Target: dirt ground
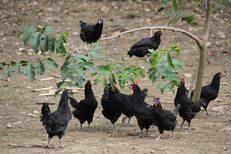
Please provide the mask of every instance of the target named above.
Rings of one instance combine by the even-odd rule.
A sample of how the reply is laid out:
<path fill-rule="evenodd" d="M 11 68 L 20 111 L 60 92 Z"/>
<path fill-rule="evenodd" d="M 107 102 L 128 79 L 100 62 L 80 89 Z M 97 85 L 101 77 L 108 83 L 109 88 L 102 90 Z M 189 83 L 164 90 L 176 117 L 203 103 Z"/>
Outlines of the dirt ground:
<path fill-rule="evenodd" d="M 154 140 L 159 134 L 156 126 L 151 126 L 149 133 L 150 137 L 142 138 L 137 138 L 140 131 L 134 116 L 131 121 L 134 127 L 125 127 L 121 120 L 123 116 L 117 121 L 117 126 L 120 132 L 113 132 L 111 123 L 101 115 L 102 108 L 100 105 L 101 94 L 103 93 L 102 84 L 92 85 L 98 101 L 98 106 L 91 126 L 94 132 L 87 132 L 87 123 L 84 124 L 84 131 L 80 133 L 78 120 L 74 118 L 70 121 L 63 139 L 64 148 L 58 148 L 58 138 L 54 137 L 51 141 L 51 148 L 43 148 L 47 142 L 47 135 L 39 119 L 41 109 L 41 105 L 35 104 L 38 102 L 48 102 L 56 104 L 49 106 L 53 112 L 57 107 L 60 97 L 48 96 L 39 96 L 40 92 L 34 92 L 34 89 L 49 87 L 56 88 L 56 82 L 60 80 L 59 70 L 48 69 L 46 75 L 42 76 L 36 76 L 36 80 L 32 81 L 23 74 L 13 74 L 10 78 L 6 79 L 6 72 L 0 70 L 0 153 L 231 153 L 231 87 L 231 73 L 231 49 L 231 35 L 230 22 L 231 16 L 230 3 L 223 9 L 215 8 L 213 13 L 211 35 L 209 43 L 207 61 L 203 83 L 204 85 L 209 83 L 216 72 L 223 72 L 226 76 L 221 79 L 220 93 L 217 99 L 211 102 L 208 108 L 211 115 L 208 117 L 203 109 L 192 121 L 191 124 L 192 130 L 188 133 L 186 124 L 182 130 L 178 129 L 182 121 L 181 117 L 177 117 L 178 123 L 175 133 L 175 139 L 170 139 L 172 133 L 166 130 L 160 140 Z M 0 53 L 1 61 L 5 61 L 42 58 L 42 55 L 36 55 L 31 51 L 29 47 L 24 47 L 22 37 L 17 38 L 17 32 L 20 28 L 28 26 L 31 24 L 38 25 L 44 23 L 54 28 L 54 34 L 59 34 L 64 31 L 68 32 L 69 36 L 70 46 L 74 48 L 84 45 L 79 36 L 79 19 L 94 24 L 100 16 L 104 21 L 103 37 L 111 36 L 122 31 L 145 26 L 166 26 L 170 19 L 168 15 L 168 9 L 163 11 L 156 15 L 155 13 L 160 4 L 158 1 L 153 2 L 149 1 L 141 2 L 73 1 L 75 0 L 65 1 L 51 0 L 48 2 L 40 0 L 36 1 L 29 0 L 15 1 L 0 1 L 0 41 Z M 168 31 L 164 31 L 162 38 L 162 42 L 159 48 L 166 48 L 174 44 L 180 43 L 179 47 L 182 51 L 182 55 L 174 55 L 174 58 L 181 60 L 184 68 L 178 73 L 186 75 L 186 86 L 189 87 L 198 59 L 198 50 L 195 42 L 184 35 Z M 150 31 L 140 31 L 123 35 L 114 49 L 106 63 L 121 62 L 126 64 L 133 63 L 141 60 L 135 57 L 128 58 L 127 53 L 130 46 L 141 38 L 149 36 Z M 146 87 L 149 90 L 146 102 L 150 104 L 152 103 L 153 96 L 160 96 L 163 107 L 170 110 L 174 108 L 173 102 L 175 95 L 167 90 L 163 95 L 155 88 L 156 84 L 152 85 L 147 76 L 143 79 L 140 78 L 137 80 L 142 88 Z M 182 28 L 200 36 L 203 28 L 204 16 L 204 12 L 200 15 L 195 15 L 198 26 L 190 26 L 180 21 L 173 27 Z M 106 47 L 106 50 L 99 51 L 106 54 L 112 47 L 116 39 L 105 41 L 99 41 L 99 44 Z M 82 90 L 73 95 L 77 100 L 81 100 L 84 96 Z M 42 81 L 39 80 L 53 76 L 54 80 Z M 128 88 L 124 92 L 129 94 L 132 91 Z M 60 64 L 64 59 L 56 59 Z M 96 63 L 100 62 L 102 60 L 97 60 Z M 91 81 L 94 78 L 88 77 Z"/>

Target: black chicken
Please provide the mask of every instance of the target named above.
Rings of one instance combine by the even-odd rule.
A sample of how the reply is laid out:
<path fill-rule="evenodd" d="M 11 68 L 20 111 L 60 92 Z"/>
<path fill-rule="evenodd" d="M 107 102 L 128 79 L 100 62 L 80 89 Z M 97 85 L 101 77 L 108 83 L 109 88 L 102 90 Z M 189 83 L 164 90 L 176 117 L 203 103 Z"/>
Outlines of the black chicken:
<path fill-rule="evenodd" d="M 176 105 L 181 104 L 181 107 L 179 111 L 179 115 L 183 118 L 183 121 L 181 125 L 180 129 L 182 128 L 185 121 L 185 119 L 188 123 L 188 130 L 190 130 L 190 124 L 191 120 L 195 117 L 196 113 L 200 111 L 201 106 L 205 104 L 204 100 L 202 99 L 199 100 L 194 102 L 189 98 L 188 97 L 186 93 L 187 89 L 185 87 L 184 77 L 181 77 L 181 80 L 180 85 L 177 90 L 177 93 L 175 97 L 174 102 L 175 106 L 178 106 Z"/>
<path fill-rule="evenodd" d="M 47 147 L 49 146 L 50 140 L 52 137 L 57 135 L 59 139 L 59 147 L 63 147 L 61 140 L 63 135 L 64 135 L 66 129 L 69 121 L 71 120 L 72 116 L 70 108 L 68 102 L 68 95 L 70 91 L 67 89 L 65 90 L 64 90 L 61 96 L 61 97 L 58 108 L 52 113 L 50 111 L 49 105 L 46 103 L 43 104 L 41 111 L 40 121 L 42 121 L 42 125 L 46 127 L 45 128 L 48 134 L 48 144 L 45 146 Z"/>
<path fill-rule="evenodd" d="M 81 29 L 80 32 L 80 37 L 83 42 L 88 43 L 93 43 L 97 42 L 100 38 L 102 33 L 103 25 L 103 21 L 100 17 L 95 25 L 90 25 L 85 22 L 81 21 L 80 22 L 79 20 Z"/>
<path fill-rule="evenodd" d="M 103 108 L 102 113 L 104 117 L 110 120 L 113 125 L 113 131 L 118 131 L 115 124 L 118 119 L 119 118 L 121 114 L 121 110 L 119 104 L 119 92 L 117 88 L 115 87 L 114 91 L 110 85 L 110 84 L 107 85 L 109 86 L 104 89 L 104 93 L 101 100 L 101 105 Z"/>
<path fill-rule="evenodd" d="M 204 100 L 205 103 L 203 103 L 203 107 L 207 113 L 207 115 L 209 115 L 209 111 L 208 113 L 207 108 L 209 104 L 209 102 L 216 99 L 218 95 L 220 86 L 220 80 L 224 75 L 220 72 L 219 72 L 215 74 L 210 84 L 206 86 L 203 86 L 201 90 L 201 93 L 200 98 Z M 192 98 L 194 91 L 192 91 L 191 95 L 191 99 Z"/>
<path fill-rule="evenodd" d="M 158 128 L 160 135 L 156 138 L 159 139 L 160 139 L 161 135 L 163 134 L 164 130 L 171 130 L 172 132 L 172 138 L 174 138 L 174 130 L 176 126 L 177 123 L 176 118 L 178 112 L 181 106 L 179 103 L 177 106 L 176 106 L 174 111 L 171 111 L 163 109 L 159 100 L 159 98 L 154 98 L 153 103 L 152 110 L 154 121 L 154 123 Z"/>
<path fill-rule="evenodd" d="M 128 118 L 128 122 L 126 126 L 126 127 L 131 126 L 133 126 L 130 123 L 131 117 L 135 115 L 134 114 L 132 110 L 132 107 L 131 106 L 133 102 L 132 103 L 132 98 L 134 94 L 134 90 L 132 95 L 128 95 L 121 93 L 120 96 L 120 101 L 121 99 L 120 104 L 121 110 L 124 115 L 126 115 L 126 117 L 122 118 L 122 122 L 124 123 L 126 119 L 127 118 Z M 149 89 L 145 88 L 141 91 L 139 92 L 141 93 L 136 93 L 136 95 L 138 94 L 141 99 L 144 100 L 146 99 L 144 98 L 146 98 L 148 94 L 147 95 L 148 90 Z M 138 85 L 137 81 L 136 83 L 135 81 L 132 85 L 133 87 L 133 84 L 137 84 Z"/>
<path fill-rule="evenodd" d="M 69 97 L 70 99 L 70 104 L 76 109 L 72 112 L 75 118 L 76 117 L 80 122 L 80 129 L 82 132 L 82 125 L 86 120 L 88 123 L 88 131 L 91 131 L 91 129 L 90 125 L 93 119 L 94 113 L 96 109 L 98 104 L 93 92 L 92 87 L 92 85 L 90 81 L 88 80 L 85 85 L 85 99 L 84 99 L 79 102 L 78 102 L 73 98 Z"/>
<path fill-rule="evenodd" d="M 145 55 L 151 53 L 147 50 L 150 49 L 154 49 L 155 51 L 158 47 L 161 41 L 160 37 L 162 36 L 160 35 L 163 35 L 162 31 L 158 31 L 152 36 L 154 37 L 146 38 L 142 39 L 133 45 L 130 49 L 127 54 L 131 57 L 134 55 L 138 57 L 144 57 Z"/>
<path fill-rule="evenodd" d="M 154 122 L 152 112 L 150 109 L 150 105 L 149 105 L 142 99 L 141 99 L 140 95 L 141 91 L 139 85 L 135 83 L 133 83 L 132 89 L 134 92 L 131 98 L 132 98 L 132 108 L 133 114 L 134 114 L 136 118 L 141 131 L 140 135 L 137 137 L 143 137 L 143 128 L 147 129 L 146 130 L 146 136 L 148 135 L 148 131 L 150 127 Z"/>

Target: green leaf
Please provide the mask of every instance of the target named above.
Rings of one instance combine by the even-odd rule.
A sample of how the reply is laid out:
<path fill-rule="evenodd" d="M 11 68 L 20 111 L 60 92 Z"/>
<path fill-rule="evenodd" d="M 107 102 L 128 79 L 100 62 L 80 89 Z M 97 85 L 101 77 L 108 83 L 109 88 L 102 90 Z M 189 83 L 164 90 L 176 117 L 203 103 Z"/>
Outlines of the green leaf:
<path fill-rule="evenodd" d="M 20 63 L 22 66 L 26 66 L 29 62 L 30 61 L 21 60 Z"/>
<path fill-rule="evenodd" d="M 94 67 L 91 63 L 87 62 L 83 62 L 78 65 L 80 66 L 90 70 L 92 72 L 94 72 L 98 69 Z"/>
<path fill-rule="evenodd" d="M 176 69 L 181 70 L 182 70 L 182 66 L 181 61 L 173 59 L 173 64 L 174 64 Z"/>
<path fill-rule="evenodd" d="M 98 78 L 94 79 L 94 84 L 98 84 L 102 79 L 101 77 L 96 77 Z"/>
<path fill-rule="evenodd" d="M 103 85 L 105 89 L 107 86 L 107 82 L 106 77 L 103 77 Z"/>
<path fill-rule="evenodd" d="M 67 81 L 65 82 L 67 86 L 72 87 L 76 86 L 71 83 L 72 82 Z"/>
<path fill-rule="evenodd" d="M 33 49 L 36 54 L 40 51 L 37 49 Z"/>
<path fill-rule="evenodd" d="M 32 63 L 29 62 L 25 68 L 24 67 L 24 71 L 23 69 L 25 75 L 31 78 L 31 80 L 35 80 L 34 76 L 35 78 L 35 68 L 32 64 Z"/>
<path fill-rule="evenodd" d="M 59 38 L 58 41 L 57 39 L 55 46 L 56 44 L 56 51 L 57 53 L 66 54 L 67 52 L 65 47 L 63 43 Z"/>
<path fill-rule="evenodd" d="M 174 89 L 172 88 L 175 86 L 172 86 L 168 85 L 169 90 L 174 93 L 175 93 Z"/>
<path fill-rule="evenodd" d="M 58 89 L 65 83 L 65 81 L 61 81 L 56 84 Z"/>
<path fill-rule="evenodd" d="M 48 40 L 49 34 L 47 33 L 43 33 L 42 38 L 41 36 L 40 47 L 41 51 L 44 53 L 48 51 Z"/>
<path fill-rule="evenodd" d="M 31 24 L 29 27 L 23 28 L 18 31 L 17 36 L 20 37 L 20 35 L 29 29 L 33 29 L 32 30 L 34 29 L 34 25 Z"/>
<path fill-rule="evenodd" d="M 74 53 L 72 53 L 72 56 L 77 60 L 81 59 L 85 61 L 89 61 L 90 59 L 90 58 L 84 55 L 78 55 Z"/>
<path fill-rule="evenodd" d="M 108 66 L 110 67 L 108 68 L 119 69 L 119 67 L 113 64 L 109 64 Z"/>
<path fill-rule="evenodd" d="M 28 30 L 28 26 L 27 28 L 23 28 L 18 31 L 17 35 L 19 38 L 21 34 Z"/>
<path fill-rule="evenodd" d="M 116 65 L 119 67 L 125 67 L 123 64 L 119 63 Z"/>
<path fill-rule="evenodd" d="M 32 49 L 36 50 L 39 46 L 40 42 L 40 32 L 36 31 L 32 34 L 31 39 L 31 45 Z"/>
<path fill-rule="evenodd" d="M 16 72 L 17 70 L 19 74 L 21 71 L 21 64 L 18 62 L 13 66 L 12 71 Z"/>
<path fill-rule="evenodd" d="M 61 89 L 60 89 L 56 91 L 55 94 L 56 95 L 58 95 L 61 91 Z"/>
<path fill-rule="evenodd" d="M 102 58 L 106 56 L 104 54 L 100 54 L 94 51 L 90 51 L 89 54 L 94 57 L 98 58 Z"/>
<path fill-rule="evenodd" d="M 62 40 L 63 43 L 68 43 L 68 33 L 66 32 L 64 32 L 58 37 L 62 39 L 59 40 Z"/>
<path fill-rule="evenodd" d="M 178 4 L 181 8 L 182 5 L 181 0 L 178 0 Z"/>
<path fill-rule="evenodd" d="M 76 86 L 81 87 L 82 87 L 83 82 L 85 82 L 85 80 L 82 75 L 78 75 L 77 77 L 73 76 L 70 76 L 70 79 L 74 81 Z"/>
<path fill-rule="evenodd" d="M 9 66 L 7 69 L 7 78 L 10 77 L 12 70 L 11 66 L 10 68 Z"/>
<path fill-rule="evenodd" d="M 162 94 L 163 94 L 165 89 L 168 85 L 168 83 L 164 83 L 164 85 L 163 83 L 160 89 Z"/>
<path fill-rule="evenodd" d="M 116 83 L 116 79 L 113 73 L 109 75 L 109 81 L 111 85 L 117 84 Z"/>
<path fill-rule="evenodd" d="M 45 73 L 45 69 L 44 65 L 42 61 L 38 61 L 36 64 L 37 72 L 38 74 L 43 75 Z"/>
<path fill-rule="evenodd" d="M 154 67 L 150 68 L 148 71 L 150 81 L 151 80 L 155 77 L 157 73 L 157 69 Z"/>
<path fill-rule="evenodd" d="M 0 69 L 1 71 L 4 66 L 1 62 L 0 64 Z"/>
<path fill-rule="evenodd" d="M 172 6 L 174 11 L 177 12 L 177 4 L 176 0 L 172 0 Z"/>
<path fill-rule="evenodd" d="M 190 25 L 195 24 L 194 20 L 195 22 L 195 18 L 193 16 L 189 15 L 185 17 L 182 17 L 182 21 L 186 21 L 188 25 L 189 24 Z"/>
<path fill-rule="evenodd" d="M 172 61 L 172 56 L 171 58 L 170 52 L 167 52 L 167 60 L 168 64 L 171 68 L 175 69 L 175 67 Z"/>
<path fill-rule="evenodd" d="M 156 76 L 152 79 L 152 83 L 155 83 L 161 76 L 162 75 L 158 75 Z"/>
<path fill-rule="evenodd" d="M 53 58 L 49 58 L 46 60 L 47 64 L 48 64 L 54 67 L 54 68 L 58 68 L 58 65 L 55 60 L 51 59 Z"/>
<path fill-rule="evenodd" d="M 62 79 L 65 80 L 68 76 L 71 70 L 69 66 L 68 66 L 65 65 L 61 67 L 61 69 Z"/>
<path fill-rule="evenodd" d="M 71 64 L 73 61 L 72 57 L 71 57 L 69 54 L 66 58 L 64 63 L 63 66 Z"/>
<path fill-rule="evenodd" d="M 99 43 L 92 43 L 91 45 L 96 47 L 94 48 L 89 50 L 93 50 L 93 51 L 105 49 L 106 48 L 99 45 L 97 44 Z"/>
<path fill-rule="evenodd" d="M 24 36 L 23 41 L 25 46 L 26 46 L 31 36 L 33 28 L 28 28 L 26 34 Z"/>
<path fill-rule="evenodd" d="M 49 37 L 48 40 L 48 51 L 51 51 L 53 53 L 55 49 L 55 39 L 56 41 L 55 37 Z"/>
<path fill-rule="evenodd" d="M 51 31 L 54 29 L 51 27 L 46 27 L 46 31 L 52 32 Z"/>
<path fill-rule="evenodd" d="M 101 65 L 96 67 L 100 68 L 99 69 L 99 71 L 97 73 L 101 75 L 103 74 L 107 74 L 112 72 L 109 66 L 107 65 L 105 66 Z"/>

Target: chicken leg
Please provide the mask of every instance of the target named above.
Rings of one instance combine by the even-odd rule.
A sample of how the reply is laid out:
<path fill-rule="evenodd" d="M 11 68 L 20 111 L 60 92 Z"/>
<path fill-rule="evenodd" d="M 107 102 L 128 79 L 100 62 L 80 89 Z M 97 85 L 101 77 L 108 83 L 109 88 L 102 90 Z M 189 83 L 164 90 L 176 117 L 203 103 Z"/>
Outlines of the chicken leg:
<path fill-rule="evenodd" d="M 64 145 L 63 147 L 62 142 L 60 138 L 59 141 L 59 148 L 64 148 Z"/>
<path fill-rule="evenodd" d="M 113 124 L 113 130 L 114 132 L 118 132 L 118 130 L 115 124 Z"/>
<path fill-rule="evenodd" d="M 49 147 L 49 145 L 51 138 L 48 137 L 48 142 L 46 146 L 44 147 Z"/>
<path fill-rule="evenodd" d="M 183 125 L 185 121 L 183 118 L 183 121 L 180 127 L 181 130 L 183 127 Z"/>

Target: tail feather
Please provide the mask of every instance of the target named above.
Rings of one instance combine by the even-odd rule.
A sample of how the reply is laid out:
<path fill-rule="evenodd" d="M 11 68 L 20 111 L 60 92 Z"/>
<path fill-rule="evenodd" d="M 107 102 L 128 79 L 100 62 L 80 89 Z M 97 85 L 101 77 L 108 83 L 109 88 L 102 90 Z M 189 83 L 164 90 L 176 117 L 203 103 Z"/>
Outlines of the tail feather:
<path fill-rule="evenodd" d="M 79 22 L 81 27 L 85 25 L 86 23 L 80 20 Z"/>
<path fill-rule="evenodd" d="M 144 100 L 148 95 L 147 91 L 148 93 L 148 89 L 146 88 L 145 88 L 140 92 L 142 92 L 141 95 L 142 99 Z"/>
<path fill-rule="evenodd" d="M 178 113 L 180 108 L 182 107 L 181 104 L 179 104 L 175 107 L 174 112 L 175 117 Z"/>
<path fill-rule="evenodd" d="M 127 56 L 128 54 L 131 58 L 133 55 L 133 50 L 129 50 L 131 51 L 128 51 Z"/>
<path fill-rule="evenodd" d="M 43 105 L 41 111 L 40 121 L 42 121 L 42 124 L 45 125 L 46 125 L 49 118 L 51 114 L 50 109 L 48 103 L 43 103 Z"/>
<path fill-rule="evenodd" d="M 76 108 L 78 103 L 74 98 L 70 97 L 69 96 L 70 102 L 70 104 L 75 108 Z"/>
<path fill-rule="evenodd" d="M 200 104 L 200 106 L 204 107 L 208 107 L 207 106 L 209 102 L 210 101 L 208 101 L 205 99 L 202 98 L 198 100 Z"/>

